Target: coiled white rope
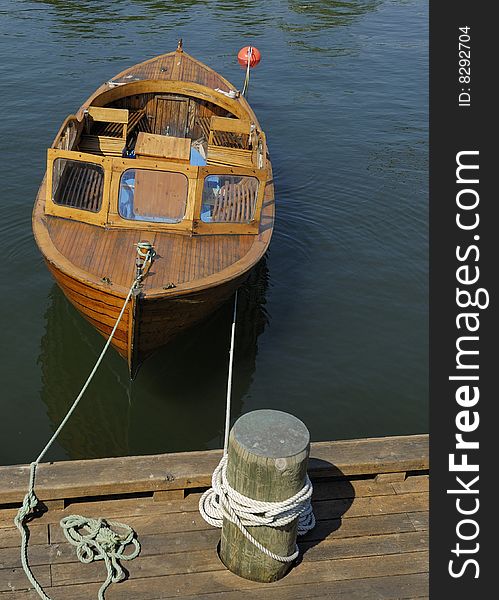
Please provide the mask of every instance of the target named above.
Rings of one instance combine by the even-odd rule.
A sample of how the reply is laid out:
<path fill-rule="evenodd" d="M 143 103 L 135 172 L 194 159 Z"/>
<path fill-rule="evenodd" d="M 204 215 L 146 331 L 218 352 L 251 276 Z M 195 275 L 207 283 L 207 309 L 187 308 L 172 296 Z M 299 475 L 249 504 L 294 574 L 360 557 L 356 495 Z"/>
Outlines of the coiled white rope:
<path fill-rule="evenodd" d="M 310 501 L 313 489 L 311 482 L 307 475 L 304 487 L 292 497 L 280 502 L 267 502 L 255 500 L 241 494 L 232 488 L 227 480 L 227 454 L 224 454 L 212 477 L 212 487 L 203 494 L 199 503 L 200 515 L 211 525 L 221 529 L 224 517 L 237 526 L 246 538 L 262 552 L 277 561 L 285 563 L 293 562 L 299 555 L 298 544 L 293 554 L 289 556 L 281 556 L 269 550 L 253 537 L 246 527 L 255 526 L 281 527 L 290 523 L 298 517 L 298 535 L 303 535 L 315 526 L 315 519 Z"/>
<path fill-rule="evenodd" d="M 143 252 L 139 255 L 142 261 L 119 314 L 115 324 L 107 340 L 105 345 L 83 387 L 55 432 L 38 456 L 30 465 L 30 474 L 28 490 L 14 520 L 15 524 L 21 535 L 21 547 L 20 554 L 22 567 L 29 581 L 42 600 L 52 600 L 45 593 L 33 574 L 29 565 L 28 554 L 28 546 L 29 532 L 26 522 L 31 513 L 38 505 L 39 501 L 34 491 L 36 472 L 37 467 L 68 421 L 79 403 L 103 359 L 109 347 L 134 290 L 140 283 L 144 276 L 146 267 L 150 267 L 155 254 L 151 245 L 146 254 L 143 246 L 139 249 Z M 99 600 L 104 597 L 99 594 Z M 108 568 L 108 579 L 109 577 L 109 566 Z"/>
<path fill-rule="evenodd" d="M 257 526 L 280 527 L 288 524 L 298 518 L 297 534 L 303 535 L 315 527 L 315 519 L 311 503 L 311 498 L 313 490 L 312 484 L 308 476 L 302 489 L 292 497 L 278 502 L 270 502 L 260 501 L 247 497 L 233 489 L 227 481 L 228 441 L 229 437 L 231 396 L 233 361 L 237 307 L 237 291 L 236 291 L 231 332 L 231 343 L 229 357 L 229 367 L 227 391 L 223 457 L 212 475 L 212 487 L 201 496 L 199 503 L 199 510 L 201 515 L 206 522 L 215 527 L 222 528 L 224 517 L 236 525 L 247 539 L 262 552 L 277 561 L 285 563 L 293 562 L 299 555 L 298 544 L 291 556 L 281 556 L 271 551 L 256 540 L 245 527 L 251 526 Z"/>

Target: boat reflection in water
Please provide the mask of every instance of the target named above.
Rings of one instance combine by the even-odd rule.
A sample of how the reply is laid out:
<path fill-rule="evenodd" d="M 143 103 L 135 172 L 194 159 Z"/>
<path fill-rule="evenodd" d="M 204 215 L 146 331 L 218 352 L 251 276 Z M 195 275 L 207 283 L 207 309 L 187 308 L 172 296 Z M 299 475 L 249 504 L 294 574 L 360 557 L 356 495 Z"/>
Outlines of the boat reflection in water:
<path fill-rule="evenodd" d="M 207 320 L 195 328 L 180 335 L 157 353 L 146 363 L 135 381 L 130 381 L 126 365 L 116 353 L 109 351 L 76 410 L 58 438 L 59 447 L 51 451 L 50 459 L 75 459 L 160 453 L 222 447 L 228 360 L 233 303 L 229 301 Z M 103 347 L 102 338 L 67 301 L 58 287 L 54 284 L 45 318 L 45 334 L 42 338 L 39 360 L 42 373 L 41 396 L 54 429 L 58 426 L 80 389 Z M 232 418 L 237 418 L 242 412 L 244 398 L 250 387 L 255 369 L 258 336 L 263 332 L 269 319 L 265 308 L 268 283 L 268 269 L 265 257 L 252 271 L 247 281 L 239 290 L 232 399 Z"/>

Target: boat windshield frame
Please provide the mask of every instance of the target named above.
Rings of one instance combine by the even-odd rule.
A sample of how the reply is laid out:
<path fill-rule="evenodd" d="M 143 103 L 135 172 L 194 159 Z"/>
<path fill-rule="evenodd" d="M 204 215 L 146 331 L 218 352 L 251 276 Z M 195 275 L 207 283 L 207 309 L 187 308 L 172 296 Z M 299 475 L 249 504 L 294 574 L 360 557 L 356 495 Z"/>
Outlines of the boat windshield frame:
<path fill-rule="evenodd" d="M 109 228 L 166 231 L 178 233 L 206 235 L 223 234 L 258 234 L 260 227 L 260 216 L 267 183 L 269 179 L 268 169 L 263 169 L 217 165 L 201 167 L 165 159 L 131 158 L 104 156 L 54 148 L 48 149 L 47 168 L 45 214 Z M 170 223 L 159 221 L 128 219 L 121 216 L 119 209 L 119 193 L 122 174 L 129 169 L 140 169 L 184 174 L 188 180 L 186 207 L 184 217 L 179 222 Z M 255 206 L 251 220 L 243 222 L 205 222 L 201 217 L 203 189 L 206 177 L 210 175 L 258 178 L 258 185 Z M 52 195 L 54 162 L 60 158 L 73 161 L 100 165 L 104 172 L 102 199 L 100 210 L 93 212 L 55 203 Z"/>

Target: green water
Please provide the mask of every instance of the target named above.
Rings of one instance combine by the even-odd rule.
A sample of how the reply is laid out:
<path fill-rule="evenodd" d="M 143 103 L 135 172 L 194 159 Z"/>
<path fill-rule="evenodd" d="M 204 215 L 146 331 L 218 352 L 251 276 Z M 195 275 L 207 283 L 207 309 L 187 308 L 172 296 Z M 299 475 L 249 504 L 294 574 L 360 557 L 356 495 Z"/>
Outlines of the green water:
<path fill-rule="evenodd" d="M 243 74 L 235 58 L 241 46 L 257 45 L 264 57 L 252 77 L 249 98 L 267 134 L 275 173 L 277 220 L 270 251 L 241 294 L 234 369 L 233 416 L 262 407 L 289 411 L 305 421 L 314 440 L 426 432 L 428 427 L 427 265 L 428 53 L 427 2 L 419 0 L 380 1 L 184 1 L 67 1 L 0 0 L 0 140 L 2 151 L 2 190 L 0 206 L 1 263 L 0 464 L 28 462 L 38 454 L 74 399 L 102 348 L 103 340 L 75 311 L 51 280 L 33 240 L 30 220 L 32 205 L 43 173 L 46 151 L 66 114 L 72 113 L 95 88 L 126 67 L 174 48 L 182 36 L 185 50 L 242 87 Z M 200 327 L 182 336 L 145 363 L 134 383 L 129 383 L 125 361 L 110 351 L 73 418 L 50 453 L 49 459 L 82 458 L 213 448 L 222 444 L 231 306 L 226 306 Z"/>

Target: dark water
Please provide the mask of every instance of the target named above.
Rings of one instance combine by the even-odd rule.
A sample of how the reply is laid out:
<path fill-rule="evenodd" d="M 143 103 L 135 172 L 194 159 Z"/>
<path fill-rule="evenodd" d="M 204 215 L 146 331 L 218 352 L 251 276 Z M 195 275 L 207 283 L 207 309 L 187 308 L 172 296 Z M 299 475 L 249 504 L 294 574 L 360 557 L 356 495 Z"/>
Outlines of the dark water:
<path fill-rule="evenodd" d="M 54 285 L 31 238 L 31 206 L 44 171 L 45 150 L 65 116 L 75 110 L 98 85 L 131 64 L 174 49 L 180 36 L 187 52 L 211 65 L 240 87 L 244 76 L 235 59 L 239 47 L 252 43 L 260 49 L 264 58 L 252 77 L 249 97 L 267 133 L 276 176 L 278 213 L 275 233 L 268 255 L 241 294 L 234 378 L 234 417 L 257 408 L 272 407 L 294 413 L 308 425 L 315 440 L 423 432 L 427 430 L 427 74 L 427 2 L 420 0 L 271 1 L 65 1 L 0 0 L 0 139 L 3 160 L 0 210 L 1 260 L 0 463 L 28 462 L 38 454 L 80 389 L 102 347 L 103 339 L 79 316 Z M 136 381 L 129 383 L 125 362 L 114 353 L 109 353 L 82 403 L 48 457 L 58 459 L 150 453 L 221 447 L 231 307 L 227 305 L 205 324 L 163 349 L 143 366 Z"/>

